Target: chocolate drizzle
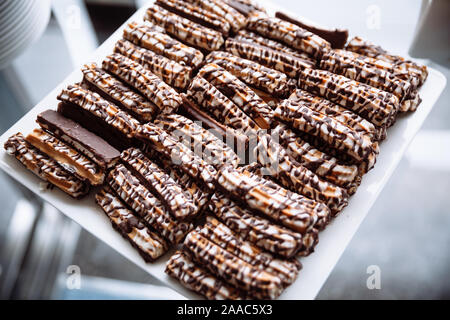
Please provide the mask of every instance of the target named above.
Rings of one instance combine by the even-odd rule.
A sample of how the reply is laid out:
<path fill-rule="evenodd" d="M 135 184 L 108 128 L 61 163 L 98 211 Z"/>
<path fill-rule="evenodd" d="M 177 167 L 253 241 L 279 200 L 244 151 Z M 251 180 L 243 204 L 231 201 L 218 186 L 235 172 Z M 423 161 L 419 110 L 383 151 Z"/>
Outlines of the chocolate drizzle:
<path fill-rule="evenodd" d="M 156 54 L 162 55 L 184 66 L 187 66 L 193 68 L 197 68 L 201 63 L 204 57 L 200 51 L 194 48 L 188 46 L 164 33 L 164 29 L 161 30 L 149 22 L 147 20 L 141 24 L 135 22 L 128 24 L 124 31 L 123 38 L 139 46 L 152 51 Z"/>
<path fill-rule="evenodd" d="M 419 86 L 421 86 L 425 81 L 428 75 L 428 71 L 426 66 L 415 63 L 400 56 L 391 54 L 379 46 L 376 45 L 359 37 L 353 37 L 346 46 L 346 50 L 352 51 L 363 55 L 385 61 L 394 64 L 398 68 L 399 68 L 412 76 L 417 76 L 420 80 Z"/>
<path fill-rule="evenodd" d="M 210 29 L 168 11 L 156 4 L 147 9 L 146 14 L 144 19 L 161 26 L 166 30 L 166 32 L 182 41 L 195 47 L 211 51 L 218 50 L 223 45 L 224 40 L 220 32 Z"/>
<path fill-rule="evenodd" d="M 177 219 L 182 220 L 194 218 L 200 211 L 189 193 L 185 193 L 182 187 L 156 164 L 151 161 L 138 149 L 132 148 L 122 152 L 121 159 L 125 164 L 129 168 L 139 177 L 141 182 L 159 198 L 171 214 Z"/>
<path fill-rule="evenodd" d="M 116 104 L 141 122 L 147 122 L 153 119 L 159 108 L 142 96 L 132 90 L 123 83 L 103 70 L 94 63 L 83 66 L 82 70 L 84 77 L 83 81 L 88 85 L 88 88 L 94 90 L 104 98 Z"/>
<path fill-rule="evenodd" d="M 406 81 L 398 78 L 385 70 L 372 66 L 359 59 L 356 59 L 351 55 L 346 54 L 343 50 L 339 51 L 330 50 L 327 54 L 324 55 L 320 63 L 320 68 L 346 77 L 369 85 L 379 89 L 394 94 L 402 103 L 410 94 L 412 89 L 412 85 Z"/>
<path fill-rule="evenodd" d="M 171 257 L 166 266 L 165 272 L 170 276 L 176 278 L 185 286 L 189 289 L 204 296 L 210 300 L 238 300 L 247 298 L 245 292 L 238 290 L 217 277 L 214 273 L 209 272 L 206 268 L 194 262 L 189 254 L 184 250 L 182 251 L 178 251 Z"/>
<path fill-rule="evenodd" d="M 189 87 L 187 94 L 191 98 L 203 108 L 212 114 L 218 121 L 226 124 L 236 130 L 240 131 L 249 137 L 256 136 L 256 133 L 259 128 L 255 122 L 215 87 L 210 83 L 200 76 L 199 75 L 194 78 Z"/>
<path fill-rule="evenodd" d="M 320 217 L 329 215 L 329 209 L 323 204 L 294 193 L 289 192 L 285 189 L 263 178 L 244 170 L 240 171 L 230 167 L 223 167 L 219 172 L 217 180 L 218 186 L 237 201 L 241 201 L 257 212 L 275 221 L 280 224 L 303 234 L 312 229 Z"/>
<path fill-rule="evenodd" d="M 190 67 L 183 66 L 178 63 L 163 56 L 156 54 L 149 50 L 141 48 L 126 40 L 119 40 L 116 44 L 114 51 L 135 61 L 159 77 L 168 84 L 176 88 L 183 89 L 188 85 L 191 77 L 192 71 Z"/>
<path fill-rule="evenodd" d="M 171 113 L 177 110 L 182 103 L 181 96 L 171 87 L 164 82 L 157 76 L 145 68 L 140 64 L 126 57 L 116 53 L 106 57 L 103 63 L 103 68 L 121 79 L 137 90 L 158 107 L 160 112 L 165 113 Z"/>
<path fill-rule="evenodd" d="M 157 0 L 156 4 L 173 13 L 183 17 L 196 23 L 215 30 L 221 32 L 225 37 L 229 35 L 231 27 L 227 20 L 220 16 L 219 16 L 212 12 L 204 9 L 198 6 L 192 5 L 184 1 L 176 0 Z"/>
<path fill-rule="evenodd" d="M 192 223 L 176 221 L 166 210 L 164 206 L 146 187 L 142 185 L 137 177 L 120 163 L 114 170 L 110 172 L 107 178 L 107 183 L 128 206 L 136 212 L 146 225 L 153 228 L 166 239 L 173 244 L 178 244 L 193 227 Z"/>
<path fill-rule="evenodd" d="M 236 153 L 221 140 L 217 138 L 214 134 L 209 131 L 204 129 L 199 125 L 191 120 L 181 115 L 162 115 L 156 119 L 155 124 L 175 136 L 179 138 L 177 139 L 199 156 L 203 157 L 208 163 L 213 165 L 217 168 L 220 168 L 225 162 L 237 167 L 240 162 L 240 160 Z"/>
<path fill-rule="evenodd" d="M 269 17 L 265 15 L 255 15 L 250 17 L 247 26 L 248 29 L 268 38 L 279 41 L 298 50 L 303 51 L 314 57 L 315 59 L 319 60 L 323 55 L 329 51 L 331 47 L 329 42 L 314 34 L 298 26 L 283 20 L 273 17 Z"/>
<path fill-rule="evenodd" d="M 249 292 L 252 297 L 259 299 L 276 299 L 281 293 L 282 290 L 281 279 L 242 260 L 217 245 L 196 231 L 193 231 L 187 235 L 184 244 L 185 248 L 191 253 L 195 261 L 201 264 L 212 273 L 216 274 L 231 284 L 241 289 Z"/>
<path fill-rule="evenodd" d="M 210 189 L 214 189 L 214 182 L 218 171 L 211 165 L 198 156 L 183 144 L 178 141 L 164 130 L 150 123 L 138 127 L 137 138 L 138 138 L 145 143 L 150 144 L 151 147 L 172 162 L 174 166 L 178 167 L 183 171 Z"/>
<path fill-rule="evenodd" d="M 250 41 L 233 38 L 229 38 L 226 40 L 225 47 L 226 51 L 230 52 L 234 55 L 260 63 L 260 64 L 284 73 L 289 76 L 295 78 L 299 75 L 299 70 L 306 68 L 315 68 L 315 63 L 298 57 L 282 51 L 272 49 Z"/>
<path fill-rule="evenodd" d="M 287 188 L 293 191 L 320 202 L 322 202 L 329 207 L 334 215 L 341 211 L 348 203 L 348 195 L 345 190 L 324 180 L 311 171 L 290 158 L 285 149 L 275 141 L 269 135 L 265 134 L 258 137 L 258 146 L 254 150 L 255 156 L 260 164 L 266 168 L 269 174 Z M 330 216 L 323 216 L 319 224 L 324 227 L 328 222 Z"/>
<path fill-rule="evenodd" d="M 199 72 L 199 76 L 200 76 L 209 82 L 236 105 L 244 111 L 247 115 L 253 119 L 258 126 L 264 129 L 268 129 L 271 125 L 273 116 L 273 112 L 269 106 L 251 89 L 236 77 L 229 72 L 215 64 L 211 63 L 204 66 Z"/>
<path fill-rule="evenodd" d="M 346 188 L 349 194 L 353 194 L 356 190 L 354 183 L 356 182 L 358 170 L 357 166 L 345 164 L 334 157 L 319 150 L 301 138 L 292 130 L 283 124 L 280 124 L 272 130 L 272 135 L 278 136 L 280 144 L 285 148 L 287 153 L 306 168 L 314 172 L 321 177 L 330 182 L 339 186 Z"/>
<path fill-rule="evenodd" d="M 284 227 L 278 225 L 265 218 L 255 215 L 248 209 L 229 199 L 221 194 L 217 193 L 212 196 L 209 207 L 216 217 L 226 224 L 231 229 L 238 234 L 244 239 L 249 241 L 259 248 L 266 250 L 274 254 L 289 258 L 295 256 L 302 248 L 302 242 L 303 238 L 301 234 Z"/>
<path fill-rule="evenodd" d="M 354 112 L 378 126 L 391 125 L 395 122 L 395 120 L 399 106 L 399 99 L 390 93 L 383 91 L 347 78 L 343 76 L 334 74 L 330 72 L 322 70 L 304 69 L 298 81 L 298 87 L 316 95 L 321 96 Z"/>
<path fill-rule="evenodd" d="M 374 165 L 378 152 L 377 145 L 369 137 L 362 135 L 356 131 L 346 126 L 334 118 L 315 111 L 302 102 L 296 102 L 292 100 L 284 100 L 275 111 L 275 117 L 299 130 L 307 133 L 310 135 L 320 137 L 322 140 L 338 150 L 343 152 L 358 162 L 368 161 L 370 167 Z"/>
<path fill-rule="evenodd" d="M 278 97 L 286 97 L 290 94 L 290 89 L 286 75 L 280 72 L 263 66 L 252 61 L 235 56 L 232 54 L 227 52 L 217 51 L 219 52 L 214 52 L 207 56 L 205 60 L 206 63 L 214 63 L 223 68 L 248 85 Z"/>

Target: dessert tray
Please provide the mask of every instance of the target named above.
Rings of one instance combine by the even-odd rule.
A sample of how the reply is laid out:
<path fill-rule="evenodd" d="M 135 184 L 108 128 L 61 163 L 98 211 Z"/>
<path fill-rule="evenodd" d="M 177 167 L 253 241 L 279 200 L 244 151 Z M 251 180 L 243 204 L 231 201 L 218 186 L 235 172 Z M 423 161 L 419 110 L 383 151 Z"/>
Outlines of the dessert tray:
<path fill-rule="evenodd" d="M 314 299 L 367 214 L 400 161 L 409 144 L 419 130 L 446 85 L 446 79 L 440 72 L 428 67 L 428 78 L 418 90 L 422 101 L 416 111 L 403 113 L 398 116 L 395 124 L 387 130 L 387 138 L 379 143 L 379 147 L 370 145 L 354 153 L 354 157 L 365 157 L 367 167 L 371 165 L 371 156 L 378 152 L 375 167 L 366 173 L 355 194 L 348 198 L 348 205 L 320 233 L 320 240 L 311 255 L 300 258 L 302 268 L 295 280 L 280 294 L 279 299 Z M 99 189 L 94 188 L 87 196 L 79 200 L 70 197 L 58 189 L 46 190 L 41 180 L 23 166 L 2 147 L 0 151 L 0 168 L 13 178 L 34 192 L 45 201 L 52 205 L 92 234 L 139 267 L 185 297 L 191 299 L 199 299 L 203 297 L 187 289 L 176 280 L 165 273 L 166 264 L 176 251 L 172 248 L 154 262 L 146 262 L 120 233 L 111 228 L 111 221 L 96 202 L 95 196 Z M 11 136 L 19 132 L 26 136 L 38 127 L 36 120 L 41 113 L 49 109 L 55 110 L 62 97 L 60 93 L 70 85 L 77 83 L 84 77 L 80 70 L 76 70 L 28 113 L 0 137 L 0 145 L 3 146 Z M 137 12 L 102 45 L 98 49 L 87 63 L 96 62 L 100 67 L 107 56 L 113 52 L 117 41 L 121 40 L 125 28 L 130 22 L 142 22 L 148 8 L 143 8 Z M 149 140 L 147 131 L 158 132 L 159 129 L 143 125 L 138 134 Z M 198 233 L 185 240 L 185 246 L 194 250 L 200 250 L 194 242 Z M 278 9 L 268 1 L 260 1 L 272 17 Z M 341 210 L 343 205 L 331 199 L 327 204 L 331 208 L 331 212 Z M 285 111 L 294 106 L 287 103 L 281 111 L 277 110 L 279 118 L 288 117 Z M 185 211 L 175 211 L 175 217 L 183 219 L 189 214 L 189 210 Z M 262 291 L 254 293 L 253 297 L 268 298 L 272 293 L 266 294 Z M 262 138 L 258 147 L 271 145 L 269 138 Z M 373 121 L 383 126 L 383 122 L 374 115 Z M 302 227 L 295 222 L 291 222 L 299 231 Z M 239 47 L 240 41 L 229 45 Z M 177 237 L 176 233 L 165 238 Z M 119 176 L 120 169 L 113 171 Z M 334 69 L 339 74 L 343 70 Z M 46 138 L 35 136 L 37 140 Z M 228 174 L 224 168 L 222 175 Z M 327 61 L 333 61 L 331 55 Z M 310 74 L 312 80 L 316 74 Z M 216 221 L 210 221 L 212 227 Z M 203 75 L 206 79 L 207 69 Z M 235 174 L 231 168 L 230 175 Z M 162 239 L 158 244 L 166 242 Z M 308 99 L 306 94 L 302 99 Z M 160 138 L 165 133 L 161 131 Z M 234 296 L 229 292 L 229 298 Z M 128 155 L 133 159 L 133 154 Z"/>

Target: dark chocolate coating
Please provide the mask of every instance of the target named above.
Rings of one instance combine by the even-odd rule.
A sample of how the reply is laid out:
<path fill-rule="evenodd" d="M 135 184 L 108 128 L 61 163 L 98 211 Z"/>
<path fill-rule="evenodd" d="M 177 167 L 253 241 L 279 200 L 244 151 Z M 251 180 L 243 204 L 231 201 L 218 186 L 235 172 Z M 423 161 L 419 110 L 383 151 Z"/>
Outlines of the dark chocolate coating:
<path fill-rule="evenodd" d="M 265 9 L 255 4 L 250 1 L 240 0 L 225 0 L 226 4 L 233 8 L 242 14 L 247 17 L 251 14 L 255 12 L 265 12 Z"/>
<path fill-rule="evenodd" d="M 123 150 L 133 146 L 137 146 L 136 140 L 127 138 L 122 133 L 108 125 L 107 123 L 100 120 L 90 113 L 76 105 L 72 103 L 62 102 L 58 104 L 58 112 L 64 116 L 73 120 L 79 123 L 85 127 L 89 128 L 95 133 L 99 135 L 107 141 L 111 145 L 119 150 Z"/>
<path fill-rule="evenodd" d="M 45 130 L 49 132 L 79 151 L 84 154 L 100 166 L 104 168 L 108 168 L 114 165 L 120 157 L 120 152 L 99 136 L 86 129 L 79 124 L 65 117 L 61 114 L 53 110 L 47 110 L 37 116 L 37 123 Z"/>

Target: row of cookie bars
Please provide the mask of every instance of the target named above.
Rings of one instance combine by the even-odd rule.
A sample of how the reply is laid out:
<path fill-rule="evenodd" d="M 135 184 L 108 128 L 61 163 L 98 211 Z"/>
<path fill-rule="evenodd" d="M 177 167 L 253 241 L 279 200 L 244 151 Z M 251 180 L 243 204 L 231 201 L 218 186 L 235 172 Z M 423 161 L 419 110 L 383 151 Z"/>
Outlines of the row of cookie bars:
<path fill-rule="evenodd" d="M 383 49 L 355 37 L 346 45 L 348 33 L 343 30 L 328 30 L 306 24 L 282 13 L 270 18 L 261 7 L 248 0 L 159 0 L 147 10 L 144 22 L 133 22 L 127 25 L 112 54 L 104 59 L 101 65 L 89 64 L 82 67 L 83 79 L 60 92 L 58 111 L 46 111 L 37 118 L 41 128 L 25 138 L 18 133 L 5 144 L 6 149 L 40 177 L 76 197 L 86 195 L 89 185 L 104 185 L 95 198 L 116 229 L 134 246 L 146 261 L 154 261 L 175 245 L 179 250 L 167 263 L 166 272 L 187 287 L 211 299 L 274 299 L 295 280 L 301 268 L 297 258 L 311 254 L 318 241 L 319 232 L 345 207 L 360 183 L 363 175 L 374 166 L 379 150 L 378 142 L 385 138 L 387 128 L 395 123 L 398 112 L 415 109 L 420 101 L 417 91 L 426 79 L 426 68 L 387 53 Z"/>

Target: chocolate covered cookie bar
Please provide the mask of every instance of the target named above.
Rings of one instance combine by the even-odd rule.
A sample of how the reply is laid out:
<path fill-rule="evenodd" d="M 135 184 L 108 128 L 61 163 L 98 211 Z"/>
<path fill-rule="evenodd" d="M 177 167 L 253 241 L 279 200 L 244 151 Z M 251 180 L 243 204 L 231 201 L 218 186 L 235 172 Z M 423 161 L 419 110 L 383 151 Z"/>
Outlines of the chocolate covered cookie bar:
<path fill-rule="evenodd" d="M 105 70 L 116 76 L 140 92 L 144 96 L 158 107 L 161 113 L 171 113 L 177 110 L 182 103 L 181 95 L 171 87 L 154 74 L 140 64 L 122 55 L 115 53 L 105 58 L 102 65 Z"/>
<path fill-rule="evenodd" d="M 331 47 L 339 49 L 343 48 L 347 42 L 348 38 L 348 30 L 344 29 L 334 29 L 317 26 L 305 21 L 302 21 L 297 18 L 295 18 L 288 14 L 279 11 L 275 13 L 276 17 L 283 20 L 296 25 L 312 33 L 317 35 L 326 40 L 330 43 Z"/>
<path fill-rule="evenodd" d="M 244 134 L 230 127 L 223 124 L 218 121 L 201 107 L 191 98 L 185 94 L 182 94 L 183 102 L 182 109 L 181 113 L 198 122 L 205 128 L 227 143 L 227 145 L 231 147 L 235 150 L 245 150 L 248 143 L 248 137 Z"/>
<path fill-rule="evenodd" d="M 165 82 L 171 86 L 180 89 L 184 89 L 188 84 L 191 78 L 192 70 L 190 67 L 182 66 L 177 62 L 169 59 L 161 55 L 159 55 L 150 50 L 139 47 L 126 40 L 120 40 L 116 43 L 114 51 L 135 61 L 159 77 Z"/>
<path fill-rule="evenodd" d="M 205 59 L 205 63 L 214 63 L 222 67 L 248 85 L 277 97 L 283 98 L 288 96 L 291 91 L 287 76 L 283 73 L 263 66 L 250 60 L 244 59 L 227 52 L 218 51 L 210 53 Z"/>
<path fill-rule="evenodd" d="M 343 76 L 334 74 L 324 70 L 304 69 L 299 77 L 298 86 L 302 89 L 316 95 L 321 96 L 333 102 L 353 111 L 362 117 L 368 120 L 377 126 L 388 126 L 394 123 L 400 104 L 398 98 L 392 94 L 347 78 Z"/>
<path fill-rule="evenodd" d="M 86 129 L 79 124 L 53 110 L 48 110 L 39 114 L 36 121 L 43 129 L 80 152 L 96 163 L 100 167 L 104 169 L 110 168 L 116 164 L 120 156 L 120 152 L 99 136 Z"/>
<path fill-rule="evenodd" d="M 289 199 L 295 203 L 299 203 L 314 207 L 314 200 L 312 204 L 309 198 L 283 187 L 272 178 L 265 168 L 258 163 L 255 162 L 239 168 L 239 171 L 244 175 L 252 179 L 256 178 L 262 186 L 272 190 L 281 196 Z M 326 227 L 330 220 L 331 212 L 327 206 L 319 204 L 313 214 L 311 214 L 311 221 L 312 225 L 304 235 L 305 236 L 315 229 L 322 230 Z"/>
<path fill-rule="evenodd" d="M 168 34 L 175 37 L 181 41 L 195 47 L 209 51 L 217 50 L 223 45 L 224 41 L 222 33 L 206 27 L 166 10 L 160 6 L 156 4 L 147 9 L 144 19 L 164 28 Z"/>
<path fill-rule="evenodd" d="M 168 159 L 177 167 L 210 189 L 214 189 L 214 182 L 218 171 L 213 166 L 209 164 L 179 141 L 164 130 L 153 124 L 149 123 L 139 127 L 137 132 L 136 137 L 145 143 Z"/>
<path fill-rule="evenodd" d="M 192 223 L 175 220 L 169 213 L 164 206 L 139 180 L 135 175 L 123 165 L 119 163 L 109 174 L 107 178 L 107 183 L 122 200 L 149 226 L 155 229 L 163 237 L 173 244 L 178 244 L 193 227 Z"/>
<path fill-rule="evenodd" d="M 247 30 L 241 30 L 235 35 L 235 39 L 253 43 L 258 44 L 264 47 L 267 47 L 271 49 L 303 60 L 308 63 L 312 65 L 316 65 L 316 59 L 312 58 L 310 55 L 305 52 L 299 51 L 288 46 L 282 43 L 262 36 L 254 32 Z"/>
<path fill-rule="evenodd" d="M 201 295 L 210 300 L 237 300 L 246 299 L 247 295 L 242 291 L 239 290 L 228 284 L 209 271 L 203 266 L 193 261 L 191 255 L 184 250 L 179 250 L 169 260 L 166 265 L 165 273 L 176 279 L 187 288 Z"/>
<path fill-rule="evenodd" d="M 58 98 L 61 102 L 58 107 L 58 112 L 90 129 L 95 133 L 101 136 L 111 144 L 120 149 L 134 145 L 134 138 L 135 132 L 139 124 L 137 120 L 111 103 L 104 99 L 98 94 L 85 89 L 79 85 L 75 84 L 69 86 L 61 91 Z"/>
<path fill-rule="evenodd" d="M 309 108 L 307 104 L 290 100 L 284 100 L 277 108 L 274 114 L 278 119 L 291 125 L 296 129 L 321 138 L 322 140 L 338 150 L 343 152 L 354 159 L 358 162 L 362 162 L 367 161 L 372 166 L 374 165 L 378 151 L 372 140 L 368 137 L 346 126 L 333 117 L 318 112 L 313 109 Z"/>
<path fill-rule="evenodd" d="M 324 39 L 296 25 L 278 18 L 265 15 L 254 15 L 248 19 L 247 29 L 251 31 L 258 33 L 263 36 L 275 40 L 279 41 L 293 48 L 307 53 L 318 60 L 331 49 L 330 43 Z"/>
<path fill-rule="evenodd" d="M 225 225 L 212 216 L 207 216 L 207 222 L 202 226 L 197 228 L 197 232 L 232 254 L 250 264 L 258 268 L 276 276 L 282 280 L 283 285 L 287 286 L 295 281 L 301 268 L 301 264 L 295 259 L 278 259 L 271 254 L 263 251 L 249 242 L 244 240 L 237 234 Z"/>
<path fill-rule="evenodd" d="M 411 95 L 412 85 L 407 81 L 398 78 L 384 70 L 380 69 L 366 63 L 360 59 L 356 59 L 350 55 L 345 54 L 342 50 L 338 51 L 331 50 L 323 56 L 320 62 L 320 68 L 338 74 L 342 75 L 350 79 L 358 81 L 387 92 L 394 94 L 402 104 Z"/>
<path fill-rule="evenodd" d="M 346 126 L 360 133 L 360 134 L 368 136 L 373 141 L 381 140 L 382 132 L 375 126 L 372 123 L 358 115 L 352 111 L 319 96 L 314 95 L 300 89 L 298 89 L 293 92 L 289 98 L 289 100 L 294 101 L 307 106 L 317 112 L 330 116 L 339 121 Z"/>
<path fill-rule="evenodd" d="M 196 76 L 191 83 L 188 89 L 187 95 L 205 110 L 211 113 L 219 121 L 231 127 L 236 130 L 240 130 L 249 137 L 256 136 L 257 131 L 260 129 L 256 123 L 238 107 L 215 87 L 210 83 L 200 76 Z"/>
<path fill-rule="evenodd" d="M 110 101 L 120 107 L 141 122 L 148 122 L 159 112 L 159 108 L 142 96 L 134 91 L 116 78 L 106 72 L 94 63 L 82 66 L 82 71 L 84 76 L 83 80 L 83 84 L 86 84 L 88 89 L 97 93 L 105 99 Z"/>
<path fill-rule="evenodd" d="M 128 24 L 124 30 L 123 38 L 141 47 L 145 48 L 174 61 L 175 61 L 184 66 L 190 67 L 194 69 L 198 67 L 202 63 L 204 56 L 200 51 L 192 47 L 188 46 L 164 33 L 164 29 L 158 27 L 147 21 L 139 24 L 135 22 Z"/>
<path fill-rule="evenodd" d="M 257 299 L 276 299 L 281 293 L 283 288 L 281 279 L 242 260 L 227 251 L 196 231 L 192 231 L 185 237 L 184 246 L 191 254 L 195 261 L 199 263 L 212 273 L 216 274 L 230 284 L 248 292 L 249 295 Z"/>
<path fill-rule="evenodd" d="M 225 163 L 228 163 L 236 167 L 240 164 L 240 160 L 236 153 L 220 139 L 210 132 L 191 120 L 181 115 L 174 114 L 172 115 L 162 115 L 157 118 L 154 123 L 171 134 L 173 136 L 177 137 L 185 146 L 189 148 L 209 163 L 218 168 Z"/>
<path fill-rule="evenodd" d="M 314 227 L 320 217 L 325 217 L 330 215 L 329 209 L 323 204 L 299 195 L 292 194 L 280 186 L 276 186 L 263 178 L 244 170 L 239 170 L 225 165 L 218 173 L 217 183 L 220 188 L 231 196 L 237 201 L 244 203 L 257 212 L 264 215 L 280 224 L 303 234 Z"/>
<path fill-rule="evenodd" d="M 229 35 L 231 27 L 228 21 L 222 17 L 208 10 L 206 10 L 199 6 L 191 4 L 187 1 L 173 0 L 157 0 L 156 4 L 173 13 L 199 24 L 222 33 L 225 37 Z"/>
<path fill-rule="evenodd" d="M 190 193 L 185 193 L 183 189 L 175 180 L 156 164 L 146 157 L 140 149 L 132 148 L 122 152 L 121 156 L 121 160 L 139 179 L 165 206 L 172 215 L 179 220 L 192 219 L 198 214 L 199 210 Z"/>
<path fill-rule="evenodd" d="M 57 138 L 46 132 L 41 129 L 35 129 L 26 137 L 26 141 L 56 161 L 59 165 L 79 179 L 94 186 L 102 185 L 105 177 L 105 172 L 93 162 L 81 153 L 69 146 Z"/>
<path fill-rule="evenodd" d="M 164 169 L 166 173 L 180 185 L 183 187 L 185 193 L 189 193 L 198 208 L 199 213 L 205 207 L 208 202 L 211 195 L 209 191 L 199 185 L 192 177 L 180 170 L 176 168 L 174 168 L 170 160 L 162 159 L 158 159 L 160 163 L 160 167 Z M 153 158 L 153 160 L 158 161 Z"/>
<path fill-rule="evenodd" d="M 346 50 L 352 51 L 369 57 L 375 58 L 389 62 L 395 65 L 409 74 L 417 76 L 420 80 L 419 86 L 424 83 L 428 75 L 428 71 L 426 66 L 415 63 L 400 56 L 392 54 L 388 52 L 381 47 L 359 37 L 353 37 L 346 46 Z"/>
<path fill-rule="evenodd" d="M 60 189 L 74 198 L 81 198 L 89 192 L 89 185 L 74 176 L 61 167 L 56 161 L 27 142 L 21 133 L 17 133 L 9 138 L 5 143 L 4 147 L 7 153 L 13 156 L 23 164 L 30 171 L 43 180 L 50 183 Z"/>
<path fill-rule="evenodd" d="M 267 129 L 271 126 L 273 118 L 273 111 L 254 91 L 232 74 L 216 64 L 212 63 L 206 65 L 199 71 L 199 75 L 209 82 L 236 105 L 246 113 L 260 128 Z"/>
<path fill-rule="evenodd" d="M 279 71 L 293 78 L 299 77 L 299 70 L 306 68 L 315 68 L 315 63 L 284 52 L 272 49 L 253 42 L 234 38 L 228 38 L 225 43 L 225 50 L 239 57 L 257 62 L 262 65 Z"/>
<path fill-rule="evenodd" d="M 128 209 L 124 203 L 114 193 L 109 187 L 105 187 L 96 194 L 96 202 L 103 210 L 110 220 L 114 229 L 118 231 L 138 252 L 146 262 L 153 262 L 167 252 L 169 245 L 167 241 L 144 225 L 140 219 L 133 215 L 132 211 Z"/>
<path fill-rule="evenodd" d="M 324 180 L 308 169 L 298 163 L 289 156 L 284 148 L 268 135 L 267 134 L 258 136 L 258 146 L 254 150 L 255 156 L 260 164 L 266 168 L 268 173 L 285 187 L 295 192 L 325 204 L 330 208 L 333 214 L 340 212 L 348 203 L 348 195 L 345 190 Z"/>
<path fill-rule="evenodd" d="M 354 183 L 358 175 L 358 169 L 356 165 L 350 165 L 342 163 L 337 159 L 319 150 L 301 138 L 291 129 L 284 124 L 280 124 L 272 130 L 271 134 L 278 137 L 279 142 L 286 150 L 289 155 L 306 168 L 316 173 L 317 175 L 330 182 L 341 187 L 346 188 L 349 194 L 353 194 L 356 190 L 354 187 Z"/>
<path fill-rule="evenodd" d="M 303 249 L 303 236 L 299 233 L 293 231 L 289 229 L 278 225 L 264 218 L 254 214 L 248 209 L 244 208 L 222 194 L 216 193 L 211 197 L 209 208 L 214 215 L 231 229 L 238 234 L 244 239 L 249 241 L 260 248 L 283 257 L 289 258 L 294 256 Z"/>
<path fill-rule="evenodd" d="M 401 81 L 405 81 L 411 85 L 411 89 L 408 95 L 406 95 L 401 103 L 399 111 L 403 112 L 410 111 L 415 111 L 422 101 L 417 91 L 422 84 L 421 75 L 409 72 L 403 68 L 391 62 L 376 58 L 366 56 L 352 51 L 344 50 L 335 50 L 338 54 L 349 58 L 350 59 L 356 60 L 361 63 L 381 71 L 378 72 L 386 73 Z"/>

